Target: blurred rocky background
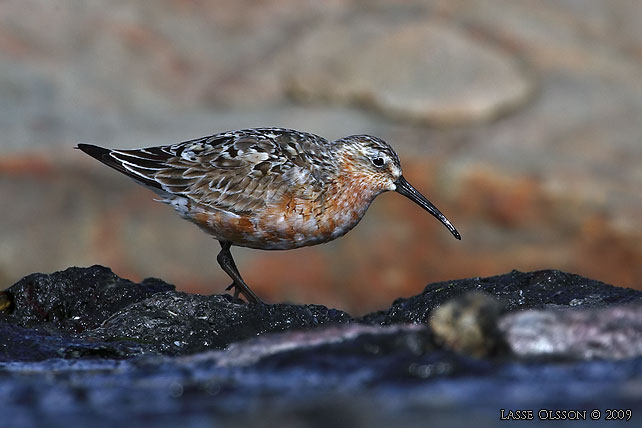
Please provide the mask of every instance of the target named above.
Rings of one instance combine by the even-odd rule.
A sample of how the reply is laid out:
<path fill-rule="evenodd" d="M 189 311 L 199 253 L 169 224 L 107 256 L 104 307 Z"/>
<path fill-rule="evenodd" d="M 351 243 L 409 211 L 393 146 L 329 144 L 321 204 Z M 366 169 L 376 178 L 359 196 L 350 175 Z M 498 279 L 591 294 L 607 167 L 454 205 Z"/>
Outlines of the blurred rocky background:
<path fill-rule="evenodd" d="M 9 286 L 26 274 L 102 263 L 132 281 L 155 275 L 175 284 L 179 290 L 211 294 L 222 292 L 229 281 L 215 261 L 219 244 L 154 200 L 152 193 L 72 148 L 78 141 L 123 148 L 168 144 L 235 128 L 266 126 L 290 127 L 319 134 L 331 139 L 358 133 L 374 134 L 388 140 L 400 153 L 406 177 L 452 220 L 464 238 L 457 242 L 439 222 L 396 193 L 379 197 L 359 226 L 342 239 L 321 246 L 284 252 L 232 249 L 247 281 L 265 300 L 318 303 L 359 313 L 388 306 L 393 298 L 417 294 L 428 282 L 472 276 L 486 276 L 511 270 L 560 269 L 619 285 L 642 289 L 642 3 L 638 0 L 499 0 L 323 1 L 281 0 L 258 2 L 248 0 L 128 2 L 19 0 L 0 2 L 0 289 Z"/>

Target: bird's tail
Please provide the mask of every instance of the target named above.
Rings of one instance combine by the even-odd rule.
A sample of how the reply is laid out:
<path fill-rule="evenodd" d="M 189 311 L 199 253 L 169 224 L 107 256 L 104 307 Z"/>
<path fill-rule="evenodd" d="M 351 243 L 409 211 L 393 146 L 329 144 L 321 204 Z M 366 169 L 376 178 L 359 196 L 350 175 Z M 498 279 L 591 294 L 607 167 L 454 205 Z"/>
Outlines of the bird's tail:
<path fill-rule="evenodd" d="M 76 148 L 82 151 L 106 165 L 128 176 L 138 182 L 142 184 L 150 187 L 154 190 L 163 190 L 160 183 L 153 178 L 154 174 L 167 166 L 163 163 L 166 159 L 145 149 L 129 150 L 113 150 L 89 144 L 79 143 Z"/>

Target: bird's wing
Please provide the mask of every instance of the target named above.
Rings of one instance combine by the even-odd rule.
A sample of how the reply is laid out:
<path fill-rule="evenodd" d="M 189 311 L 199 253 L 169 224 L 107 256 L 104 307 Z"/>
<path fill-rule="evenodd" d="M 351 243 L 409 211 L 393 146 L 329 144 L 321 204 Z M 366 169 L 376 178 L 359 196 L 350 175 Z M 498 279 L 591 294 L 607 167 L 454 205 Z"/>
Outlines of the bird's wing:
<path fill-rule="evenodd" d="M 79 143 L 78 148 L 106 164 L 158 192 L 185 197 L 201 206 L 206 206 L 235 213 L 252 211 L 265 206 L 287 192 L 298 198 L 314 199 L 323 187 L 323 173 L 328 167 L 318 168 L 328 163 L 327 156 L 323 155 L 326 140 L 316 135 L 276 128 L 265 128 L 228 132 L 171 145 L 129 150 L 112 150 Z"/>

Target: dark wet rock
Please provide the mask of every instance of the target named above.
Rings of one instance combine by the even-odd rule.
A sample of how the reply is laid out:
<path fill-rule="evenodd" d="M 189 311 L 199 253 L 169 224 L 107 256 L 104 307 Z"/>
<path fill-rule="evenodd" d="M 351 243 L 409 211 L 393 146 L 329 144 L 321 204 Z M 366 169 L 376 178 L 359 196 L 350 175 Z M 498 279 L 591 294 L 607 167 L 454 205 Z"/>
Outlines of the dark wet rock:
<path fill-rule="evenodd" d="M 366 315 L 361 321 L 380 324 L 411 323 L 427 323 L 434 309 L 447 301 L 470 291 L 482 291 L 490 294 L 499 299 L 508 311 L 520 309 L 533 309 L 571 307 L 579 308 L 602 307 L 613 304 L 622 304 L 642 300 L 642 291 L 613 286 L 574 274 L 553 270 L 542 270 L 531 272 L 513 271 L 509 273 L 485 278 L 472 278 L 434 283 L 427 286 L 421 294 L 405 299 L 397 299 L 390 309 Z"/>
<path fill-rule="evenodd" d="M 214 348 L 222 348 L 232 343 L 265 333 L 293 329 L 303 329 L 328 324 L 349 322 L 353 319 L 346 313 L 317 305 L 291 305 L 283 304 L 267 305 L 263 304 L 249 305 L 229 295 L 219 295 L 207 296 L 170 291 L 156 294 L 144 300 L 124 308 L 112 316 L 100 327 L 85 335 L 85 337 L 104 341 L 113 340 L 133 341 L 144 345 L 146 352 L 173 355 L 192 353 Z"/>
<path fill-rule="evenodd" d="M 10 298 L 13 304 L 8 314 L 0 312 L 0 321 L 8 322 L 24 327 L 37 327 L 71 333 L 78 333 L 98 327 L 117 310 L 144 299 L 156 293 L 173 290 L 174 286 L 157 279 L 147 279 L 139 284 L 120 278 L 109 269 L 101 266 L 93 266 L 89 268 L 70 267 L 64 271 L 47 274 L 38 273 L 27 276 L 9 288 L 5 292 Z"/>
<path fill-rule="evenodd" d="M 414 425 L 459 426 L 469 424 L 473 414 L 476 426 L 496 426 L 500 409 L 574 409 L 613 408 L 632 409 L 633 418 L 642 413 L 642 292 L 614 287 L 585 278 L 556 271 L 514 272 L 484 279 L 476 278 L 429 285 L 422 295 L 396 301 L 389 310 L 369 315 L 357 322 L 346 313 L 313 305 L 247 305 L 228 295 L 202 296 L 178 292 L 158 279 L 136 284 L 116 277 L 109 269 L 96 266 L 85 269 L 75 268 L 49 275 L 31 275 L 7 290 L 9 307 L 0 313 L 0 414 L 11 427 L 40 427 L 44 418 L 51 427 L 140 425 L 200 427 L 205 426 L 393 426 Z M 501 353 L 500 332 L 513 353 Z"/>
<path fill-rule="evenodd" d="M 248 305 L 228 295 L 205 296 L 178 292 L 170 285 L 156 279 L 148 279 L 138 284 L 118 277 L 106 267 L 95 266 L 88 268 L 72 268 L 49 275 L 37 274 L 28 276 L 4 292 L 7 308 L 0 312 L 0 327 L 6 331 L 0 344 L 3 361 L 17 360 L 28 361 L 50 358 L 102 357 L 107 358 L 126 358 L 144 354 L 183 355 L 223 348 L 243 340 L 267 333 L 289 330 L 301 330 L 356 321 L 344 312 L 316 305 Z M 567 328 L 556 323 L 567 321 L 550 310 L 556 308 L 591 308 L 642 300 L 642 292 L 612 286 L 576 275 L 556 271 L 514 272 L 487 278 L 474 278 L 431 284 L 420 295 L 395 301 L 389 310 L 367 315 L 358 321 L 365 324 L 431 324 L 437 343 L 457 351 L 478 356 L 501 354 L 504 350 L 504 335 L 510 345 L 530 343 L 530 351 L 520 351 L 532 356 L 537 350 L 546 355 L 546 348 L 537 348 L 534 341 L 546 324 L 549 340 L 566 340 L 560 332 Z M 640 351 L 630 339 L 638 337 L 640 325 L 632 321 L 620 332 L 618 323 L 608 323 L 610 339 L 605 339 L 604 333 L 587 326 L 584 331 L 596 332 L 597 337 L 583 336 L 586 342 L 606 340 L 602 348 L 615 350 L 613 356 L 602 350 L 593 356 L 618 358 L 639 355 Z M 524 330 L 520 317 L 502 319 L 503 335 L 495 328 L 502 309 L 506 311 L 533 308 L 547 308 L 540 317 L 549 321 L 532 324 L 533 331 Z M 582 322 L 588 325 L 590 318 L 577 315 L 575 328 L 579 329 Z M 546 345 L 561 353 L 566 343 Z M 617 348 L 607 346 L 620 337 Z M 298 338 L 304 342 L 305 332 Z"/>
<path fill-rule="evenodd" d="M 290 331 L 257 338 L 235 344 L 218 354 L 217 364 L 225 367 L 260 365 L 276 367 L 286 367 L 297 361 L 305 361 L 313 365 L 324 365 L 345 356 L 344 366 L 352 370 L 358 370 L 364 367 L 364 360 L 395 355 L 395 358 L 406 358 L 419 356 L 439 349 L 429 329 L 419 325 L 403 325 L 379 327 L 352 323 L 344 325 L 334 326 L 305 332 L 301 331 Z"/>
<path fill-rule="evenodd" d="M 156 354 L 177 355 L 224 347 L 234 342 L 268 332 L 316 327 L 323 324 L 348 322 L 353 319 L 346 313 L 316 305 L 248 305 L 228 295 L 205 296 L 174 291 L 174 287 L 157 279 L 146 279 L 139 284 L 120 278 L 107 268 L 99 266 L 87 268 L 70 268 L 61 272 L 29 275 L 8 289 L 5 294 L 12 300 L 11 308 L 0 313 L 0 326 L 7 326 L 13 337 L 16 330 L 12 326 L 24 328 L 22 340 L 14 339 L 0 342 L 0 349 L 4 349 L 4 360 L 14 359 L 28 361 L 55 357 L 74 358 L 85 356 L 113 358 L 124 358 L 142 354 Z"/>
<path fill-rule="evenodd" d="M 39 361 L 54 358 L 74 359 L 83 358 L 97 358 L 118 359 L 144 353 L 145 348 L 133 342 L 122 342 L 87 340 L 86 338 L 63 333 L 55 334 L 36 328 L 26 328 L 0 321 L 0 362 L 15 361 Z"/>
<path fill-rule="evenodd" d="M 638 302 L 625 305 L 579 310 L 568 309 L 550 310 L 532 310 L 510 313 L 501 319 L 499 326 L 515 354 L 524 357 L 561 356 L 565 358 L 591 359 L 598 358 L 622 359 L 636 357 L 642 355 L 642 303 Z"/>
<path fill-rule="evenodd" d="M 0 291 L 0 311 L 3 311 L 7 313 L 12 309 L 13 302 L 12 301 L 11 295 L 7 292 L 6 291 L 2 291 L 1 293 Z"/>

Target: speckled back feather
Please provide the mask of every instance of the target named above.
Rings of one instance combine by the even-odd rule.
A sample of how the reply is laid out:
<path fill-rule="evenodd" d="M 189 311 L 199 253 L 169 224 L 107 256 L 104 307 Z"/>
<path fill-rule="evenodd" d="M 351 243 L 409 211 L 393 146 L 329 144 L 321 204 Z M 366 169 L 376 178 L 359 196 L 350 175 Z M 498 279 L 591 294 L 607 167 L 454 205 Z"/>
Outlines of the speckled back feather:
<path fill-rule="evenodd" d="M 79 145 L 79 147 L 102 162 L 126 174 L 132 178 L 154 189 L 163 196 L 176 195 L 186 197 L 196 204 L 236 213 L 255 210 L 265 205 L 266 201 L 277 196 L 286 189 L 304 200 L 316 197 L 330 176 L 337 174 L 337 168 L 330 156 L 330 143 L 320 136 L 281 128 L 260 128 L 221 133 L 172 145 L 128 150 L 104 150 L 96 157 L 95 146 Z"/>

